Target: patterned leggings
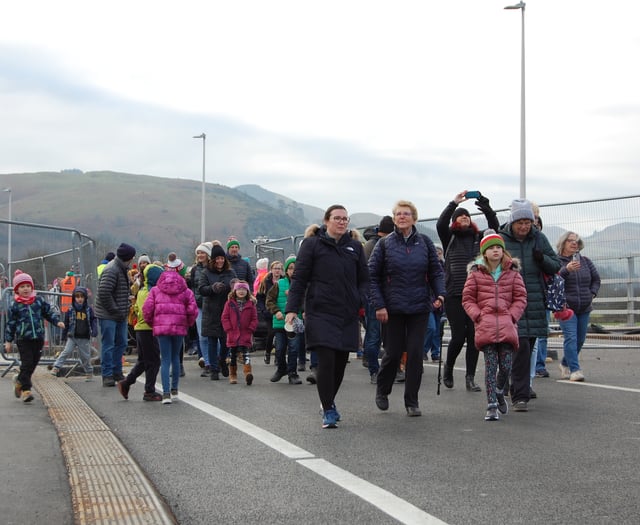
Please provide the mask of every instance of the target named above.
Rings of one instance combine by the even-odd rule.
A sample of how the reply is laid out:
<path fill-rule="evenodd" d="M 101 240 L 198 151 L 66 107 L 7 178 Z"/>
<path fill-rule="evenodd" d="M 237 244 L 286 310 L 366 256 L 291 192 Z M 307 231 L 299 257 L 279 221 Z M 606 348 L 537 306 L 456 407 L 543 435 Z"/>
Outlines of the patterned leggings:
<path fill-rule="evenodd" d="M 227 359 L 228 363 L 232 366 L 237 366 L 238 358 L 242 359 L 242 364 L 251 364 L 250 354 L 249 347 L 239 346 L 237 347 L 229 347 L 229 356 Z"/>
<path fill-rule="evenodd" d="M 505 343 L 501 343 L 486 346 L 482 348 L 485 360 L 485 383 L 487 395 L 488 405 L 497 406 L 497 402 L 496 393 L 502 393 L 502 391 L 498 392 L 497 385 L 497 380 L 498 372 L 502 380 L 501 383 L 504 384 L 504 380 L 510 376 L 512 365 L 512 355 L 513 347 Z"/>

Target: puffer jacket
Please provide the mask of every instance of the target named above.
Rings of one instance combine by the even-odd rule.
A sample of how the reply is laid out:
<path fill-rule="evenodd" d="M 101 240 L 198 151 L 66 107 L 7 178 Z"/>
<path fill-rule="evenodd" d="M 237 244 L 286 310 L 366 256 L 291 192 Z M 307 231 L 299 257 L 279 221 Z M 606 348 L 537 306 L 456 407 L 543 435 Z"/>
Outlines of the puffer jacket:
<path fill-rule="evenodd" d="M 359 336 L 359 308 L 365 304 L 369 278 L 366 261 L 362 245 L 357 237 L 357 233 L 347 232 L 337 241 L 329 237 L 324 226 L 307 230 L 308 235 L 302 243 L 296 259 L 296 264 L 285 308 L 285 313 L 305 311 L 305 341 L 308 349 L 323 347 L 350 352 L 357 351 Z"/>
<path fill-rule="evenodd" d="M 5 329 L 5 342 L 9 342 L 21 340 L 44 340 L 45 336 L 45 328 L 44 321 L 45 319 L 52 324 L 57 324 L 60 319 L 55 309 L 40 296 L 36 296 L 32 304 L 26 304 L 16 301 L 12 303 L 8 311 L 7 322 Z"/>
<path fill-rule="evenodd" d="M 511 259 L 505 256 L 502 262 L 502 271 L 497 280 L 493 278 L 483 258 L 469 264 L 468 276 L 463 290 L 462 303 L 466 313 L 474 323 L 475 331 L 475 346 L 482 351 L 486 345 L 501 343 L 508 343 L 517 351 L 519 344 L 517 323 L 525 310 L 527 303 L 527 294 L 524 281 L 519 273 L 520 268 L 518 259 Z"/>
<path fill-rule="evenodd" d="M 117 257 L 107 264 L 102 273 L 98 285 L 95 306 L 95 313 L 98 319 L 106 319 L 116 321 L 123 321 L 127 319 L 130 307 L 130 287 L 127 266 Z"/>
<path fill-rule="evenodd" d="M 565 282 L 565 296 L 567 304 L 576 314 L 581 314 L 593 311 L 592 300 L 598 293 L 601 282 L 599 274 L 592 261 L 581 254 L 580 259 L 581 266 L 579 270 L 574 272 L 569 272 L 565 266 L 572 261 L 572 257 L 559 256 L 562 266 L 559 273 Z"/>
<path fill-rule="evenodd" d="M 370 301 L 375 310 L 386 308 L 389 314 L 413 314 L 433 311 L 433 297 L 446 296 L 443 270 L 432 241 L 426 236 L 418 233 L 414 225 L 413 230 L 407 241 L 397 230 L 383 238 L 376 244 L 368 264 L 371 282 L 370 291 Z"/>
<path fill-rule="evenodd" d="M 187 334 L 190 326 L 195 322 L 198 312 L 197 306 L 193 292 L 187 286 L 185 279 L 178 272 L 166 271 L 161 274 L 156 285 L 151 289 L 143 307 L 143 315 L 147 324 L 152 327 L 154 336 L 171 335 L 179 335 L 183 336 Z"/>
<path fill-rule="evenodd" d="M 252 345 L 252 335 L 256 330 L 258 323 L 257 311 L 255 303 L 251 300 L 245 300 L 241 310 L 239 304 L 235 298 L 229 298 L 223 309 L 221 320 L 223 328 L 227 336 L 226 341 L 227 347 L 232 348 L 242 346 L 250 349 Z"/>
<path fill-rule="evenodd" d="M 506 224 L 498 232 L 503 238 L 507 250 L 513 258 L 517 258 L 520 262 L 520 273 L 523 278 L 527 292 L 527 307 L 518 324 L 519 336 L 528 338 L 547 337 L 548 333 L 548 323 L 545 303 L 543 274 L 553 275 L 560 270 L 560 262 L 545 235 L 533 227 L 523 241 L 518 241 L 512 233 L 510 224 Z M 541 265 L 536 262 L 533 257 L 533 250 L 537 247 L 543 254 L 543 261 Z"/>
<path fill-rule="evenodd" d="M 224 333 L 221 322 L 221 316 L 231 288 L 231 280 L 236 279 L 236 274 L 231 268 L 220 271 L 207 268 L 201 274 L 199 282 L 199 290 L 203 299 L 202 314 L 202 320 L 201 324 L 202 330 L 201 336 L 206 337 L 223 337 Z M 224 287 L 218 292 L 213 291 L 213 285 L 218 282 L 223 283 Z"/>

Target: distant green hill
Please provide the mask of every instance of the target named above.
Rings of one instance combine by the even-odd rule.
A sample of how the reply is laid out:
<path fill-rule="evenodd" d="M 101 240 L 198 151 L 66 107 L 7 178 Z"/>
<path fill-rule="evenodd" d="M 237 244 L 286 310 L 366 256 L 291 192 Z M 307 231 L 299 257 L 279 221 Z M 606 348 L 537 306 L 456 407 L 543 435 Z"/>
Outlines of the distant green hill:
<path fill-rule="evenodd" d="M 201 200 L 201 183 L 193 180 L 163 178 L 106 171 L 84 173 L 76 171 L 5 174 L 0 175 L 0 186 L 12 188 L 12 220 L 75 228 L 97 241 L 99 255 L 114 248 L 123 241 L 133 244 L 139 253 L 146 252 L 165 261 L 168 252 L 175 251 L 188 264 L 192 262 L 195 248 L 200 240 Z M 216 184 L 206 184 L 206 235 L 208 240 L 218 239 L 224 243 L 232 235 L 239 239 L 243 255 L 253 255 L 250 240 L 262 235 L 277 237 L 299 234 L 306 226 L 306 221 L 292 218 L 238 190 Z M 20 233 L 20 227 L 14 226 L 12 235 L 13 261 L 26 256 L 33 244 L 33 239 L 25 239 Z M 7 227 L 0 225 L 0 260 L 6 261 Z M 7 218 L 6 203 L 3 199 L 0 204 L 0 216 Z"/>

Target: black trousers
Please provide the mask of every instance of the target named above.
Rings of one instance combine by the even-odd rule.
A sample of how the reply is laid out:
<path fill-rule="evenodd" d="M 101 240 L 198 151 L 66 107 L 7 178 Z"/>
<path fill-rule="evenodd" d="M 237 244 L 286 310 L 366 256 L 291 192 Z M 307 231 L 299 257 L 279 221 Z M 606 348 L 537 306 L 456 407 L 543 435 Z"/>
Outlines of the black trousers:
<path fill-rule="evenodd" d="M 127 384 L 131 385 L 135 384 L 137 378 L 145 372 L 145 393 L 151 393 L 155 392 L 155 385 L 160 367 L 160 351 L 157 338 L 153 336 L 152 330 L 135 330 L 138 353 L 138 360 L 125 379 Z"/>
<path fill-rule="evenodd" d="M 335 402 L 335 398 L 343 380 L 345 370 L 349 355 L 348 351 L 339 350 L 323 347 L 317 347 L 313 349 L 317 354 L 318 360 L 318 364 L 316 372 L 316 383 L 319 397 L 324 411 L 332 408 Z"/>
<path fill-rule="evenodd" d="M 466 341 L 466 376 L 475 376 L 479 354 L 474 342 L 475 332 L 474 326 L 472 321 L 466 313 L 462 305 L 462 296 L 448 296 L 445 303 L 445 309 L 451 332 L 451 339 L 448 346 L 445 366 L 450 369 L 453 369 L 456 360 Z"/>
<path fill-rule="evenodd" d="M 17 340 L 17 344 L 20 357 L 20 369 L 17 380 L 22 386 L 22 391 L 31 390 L 32 386 L 31 379 L 32 375 L 36 368 L 41 358 L 41 351 L 45 342 L 40 339 L 23 339 Z"/>
<path fill-rule="evenodd" d="M 513 403 L 520 401 L 528 402 L 530 399 L 530 366 L 531 350 L 535 343 L 536 338 L 523 337 L 519 337 L 519 349 L 513 353 L 512 360 L 511 379 L 510 394 Z M 497 381 L 497 388 L 503 389 L 507 379 L 499 373 Z"/>
<path fill-rule="evenodd" d="M 423 370 L 423 357 L 424 335 L 426 331 L 429 312 L 415 314 L 390 314 L 383 335 L 385 352 L 383 356 L 377 378 L 377 394 L 388 396 L 391 392 L 403 352 L 407 351 L 407 359 L 405 373 L 405 386 L 404 399 L 405 407 L 419 407 L 418 396 Z"/>

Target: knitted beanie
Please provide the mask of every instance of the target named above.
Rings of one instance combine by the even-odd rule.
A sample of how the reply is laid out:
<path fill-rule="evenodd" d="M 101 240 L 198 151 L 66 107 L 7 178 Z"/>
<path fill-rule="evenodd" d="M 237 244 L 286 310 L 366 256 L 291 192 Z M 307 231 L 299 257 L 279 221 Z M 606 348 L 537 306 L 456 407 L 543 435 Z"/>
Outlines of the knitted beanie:
<path fill-rule="evenodd" d="M 394 230 L 394 225 L 393 220 L 391 216 L 384 216 L 381 220 L 378 227 L 378 232 L 388 234 L 393 232 Z"/>
<path fill-rule="evenodd" d="M 227 246 L 227 251 L 228 251 L 230 247 L 235 245 L 236 246 L 240 247 L 240 244 L 238 240 L 236 239 L 230 239 L 227 243 L 226 248 Z"/>
<path fill-rule="evenodd" d="M 205 253 L 210 257 L 211 256 L 212 248 L 213 247 L 211 242 L 205 242 L 198 245 L 195 250 L 196 256 L 199 251 Z"/>
<path fill-rule="evenodd" d="M 220 256 L 225 257 L 226 257 L 226 254 L 221 246 L 217 245 L 212 246 L 211 254 L 211 258 L 214 259 Z"/>
<path fill-rule="evenodd" d="M 16 270 L 14 274 L 13 281 L 13 289 L 16 294 L 18 287 L 22 284 L 30 284 L 33 291 L 34 287 L 35 289 L 32 277 L 28 274 L 23 272 L 20 270 Z"/>
<path fill-rule="evenodd" d="M 533 222 L 535 219 L 531 202 L 525 199 L 517 199 L 512 201 L 511 206 L 511 213 L 509 222 L 512 223 L 523 219 L 527 219 Z"/>
<path fill-rule="evenodd" d="M 454 223 L 457 219 L 459 217 L 462 215 L 467 215 L 465 216 L 470 217 L 470 213 L 469 212 L 466 208 L 462 207 L 458 207 L 454 212 L 452 215 L 452 223 Z"/>
<path fill-rule="evenodd" d="M 138 262 L 137 263 L 139 267 L 141 264 L 141 263 L 145 262 L 150 265 L 151 261 L 148 255 L 147 254 L 143 254 L 138 258 Z"/>
<path fill-rule="evenodd" d="M 235 282 L 234 287 L 234 291 L 242 288 L 247 289 L 245 290 L 250 291 L 250 288 L 247 282 L 242 280 L 239 280 Z"/>
<path fill-rule="evenodd" d="M 119 247 L 117 248 L 116 253 L 117 257 L 121 260 L 125 262 L 132 260 L 135 256 L 136 252 L 135 248 L 125 243 L 121 243 Z"/>
<path fill-rule="evenodd" d="M 494 246 L 500 246 L 504 251 L 505 245 L 504 241 L 501 236 L 496 233 L 493 229 L 487 229 L 483 237 L 480 242 L 480 251 L 483 256 L 485 252 L 488 248 Z"/>
<path fill-rule="evenodd" d="M 260 258 L 256 263 L 256 268 L 259 270 L 265 270 L 268 268 L 269 262 L 268 258 Z"/>
<path fill-rule="evenodd" d="M 288 269 L 288 267 L 293 263 L 294 265 L 296 261 L 296 257 L 294 255 L 290 255 L 286 260 L 284 264 L 284 272 L 286 273 Z"/>

